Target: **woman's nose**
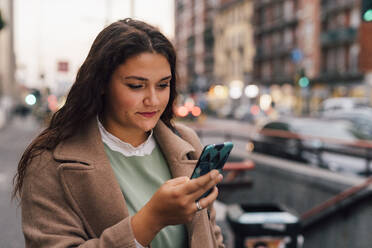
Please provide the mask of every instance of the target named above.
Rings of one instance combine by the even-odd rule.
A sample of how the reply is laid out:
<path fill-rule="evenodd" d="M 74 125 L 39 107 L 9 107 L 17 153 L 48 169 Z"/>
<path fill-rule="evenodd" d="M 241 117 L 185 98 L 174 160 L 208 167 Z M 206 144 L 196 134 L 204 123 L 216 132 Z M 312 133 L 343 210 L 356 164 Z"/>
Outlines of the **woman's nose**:
<path fill-rule="evenodd" d="M 159 98 L 155 89 L 149 89 L 144 100 L 144 104 L 147 105 L 152 106 L 156 106 L 159 102 Z"/>

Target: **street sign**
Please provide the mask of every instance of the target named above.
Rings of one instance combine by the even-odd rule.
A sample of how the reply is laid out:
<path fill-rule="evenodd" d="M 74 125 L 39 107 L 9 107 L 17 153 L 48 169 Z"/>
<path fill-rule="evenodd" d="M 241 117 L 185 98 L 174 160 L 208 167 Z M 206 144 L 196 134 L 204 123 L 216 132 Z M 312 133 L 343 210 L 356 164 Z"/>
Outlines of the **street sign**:
<path fill-rule="evenodd" d="M 291 53 L 291 57 L 293 62 L 298 63 L 303 59 L 303 55 L 301 50 L 299 49 L 293 49 Z"/>
<path fill-rule="evenodd" d="M 66 61 L 58 61 L 57 66 L 57 71 L 60 72 L 68 72 L 69 70 L 69 63 Z"/>

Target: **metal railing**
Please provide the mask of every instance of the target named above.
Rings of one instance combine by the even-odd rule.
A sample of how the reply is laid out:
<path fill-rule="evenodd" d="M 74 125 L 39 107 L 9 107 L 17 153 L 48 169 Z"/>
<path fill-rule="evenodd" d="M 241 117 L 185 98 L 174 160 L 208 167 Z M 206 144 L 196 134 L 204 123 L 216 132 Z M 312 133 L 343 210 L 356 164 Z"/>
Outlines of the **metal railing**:
<path fill-rule="evenodd" d="M 345 155 L 353 157 L 360 158 L 365 160 L 365 170 L 362 174 L 366 176 L 372 175 L 372 169 L 370 165 L 372 158 L 372 141 L 364 140 L 358 140 L 351 142 L 336 138 L 326 138 L 313 135 L 301 135 L 288 131 L 272 129 L 264 129 L 266 130 L 256 131 L 256 132 L 264 136 L 272 138 L 273 140 L 262 142 L 272 146 L 276 145 L 280 146 L 284 140 L 296 140 L 296 148 L 299 152 L 298 156 L 301 156 L 302 151 L 307 151 L 313 153 L 317 158 L 317 165 L 320 167 L 324 167 L 324 163 L 322 154 L 326 152 L 341 155 Z M 224 140 L 237 140 L 249 142 L 256 141 L 252 136 L 246 133 L 235 133 L 231 130 L 223 130 L 218 128 L 208 129 L 200 129 L 196 128 L 196 131 L 201 139 L 204 137 L 224 137 Z M 321 145 L 314 147 L 304 145 L 303 141 L 310 141 L 315 140 Z M 340 146 L 336 148 L 330 145 Z"/>

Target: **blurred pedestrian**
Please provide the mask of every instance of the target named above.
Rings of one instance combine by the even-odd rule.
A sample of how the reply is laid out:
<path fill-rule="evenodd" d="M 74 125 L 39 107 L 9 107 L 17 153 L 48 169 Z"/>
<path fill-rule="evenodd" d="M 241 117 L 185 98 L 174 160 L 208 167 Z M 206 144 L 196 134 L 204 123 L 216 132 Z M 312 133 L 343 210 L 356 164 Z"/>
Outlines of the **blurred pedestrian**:
<path fill-rule="evenodd" d="M 215 224 L 215 212 L 212 205 L 218 194 L 215 185 L 223 179 L 216 170 L 196 179 L 189 179 L 202 149 L 201 143 L 193 130 L 172 121 L 173 115 L 172 107 L 176 94 L 176 57 L 174 49 L 168 39 L 155 28 L 143 22 L 125 18 L 110 25 L 97 36 L 85 61 L 80 68 L 75 81 L 67 97 L 65 105 L 53 115 L 49 125 L 28 147 L 19 162 L 13 197 L 20 196 L 22 211 L 22 225 L 27 247 L 143 247 L 147 246 L 163 248 L 169 247 L 223 247 L 220 228 Z M 205 198 L 196 201 L 204 192 L 213 187 L 215 191 Z"/>

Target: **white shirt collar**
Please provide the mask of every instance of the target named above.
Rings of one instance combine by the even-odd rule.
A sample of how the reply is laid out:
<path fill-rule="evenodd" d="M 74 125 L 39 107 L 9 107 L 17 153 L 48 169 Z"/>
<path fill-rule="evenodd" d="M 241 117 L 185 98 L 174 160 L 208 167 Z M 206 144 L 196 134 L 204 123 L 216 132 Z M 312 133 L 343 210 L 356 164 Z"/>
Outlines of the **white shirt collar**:
<path fill-rule="evenodd" d="M 140 145 L 136 147 L 132 146 L 132 145 L 121 140 L 112 134 L 107 131 L 99 120 L 98 116 L 97 119 L 99 129 L 102 139 L 102 140 L 111 150 L 119 152 L 128 157 L 131 156 L 141 156 L 150 155 L 155 147 L 156 145 L 155 138 L 154 140 L 153 134 L 153 130 L 151 130 L 151 132 L 146 141 Z"/>

